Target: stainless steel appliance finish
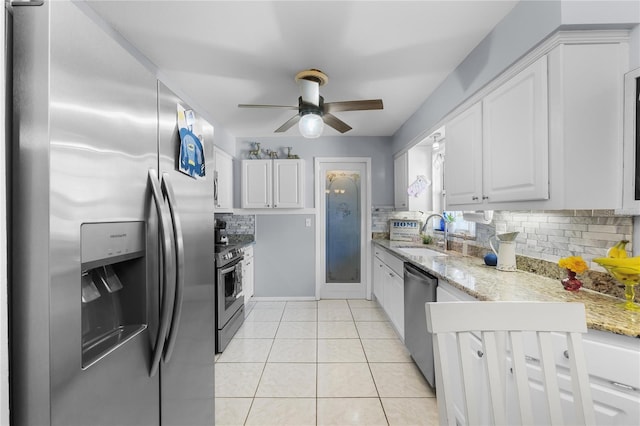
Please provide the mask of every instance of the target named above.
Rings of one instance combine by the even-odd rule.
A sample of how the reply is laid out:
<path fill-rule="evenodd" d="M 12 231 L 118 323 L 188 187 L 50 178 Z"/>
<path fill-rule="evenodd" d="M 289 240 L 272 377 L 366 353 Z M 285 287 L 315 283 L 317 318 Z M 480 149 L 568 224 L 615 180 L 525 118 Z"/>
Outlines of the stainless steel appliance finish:
<path fill-rule="evenodd" d="M 216 324 L 217 333 L 216 340 L 216 352 L 222 352 L 226 347 L 244 321 L 244 297 L 242 285 L 242 267 L 243 253 L 241 248 L 222 244 L 217 244 L 216 249 L 216 303 L 217 307 Z"/>
<path fill-rule="evenodd" d="M 436 302 L 437 278 L 431 276 L 408 263 L 405 263 L 404 271 L 405 335 L 405 344 L 415 362 L 430 385 L 435 389 L 435 376 L 432 335 L 427 332 L 426 325 L 425 302 Z"/>
<path fill-rule="evenodd" d="M 627 114 L 628 120 L 632 121 L 633 125 L 629 135 L 635 142 L 632 146 L 635 146 L 635 165 L 634 200 L 640 200 L 640 68 L 638 68 L 630 72 L 625 77 L 625 85 L 626 97 L 631 99 L 626 101 L 627 103 L 626 108 L 630 108 L 631 112 Z"/>
<path fill-rule="evenodd" d="M 178 144 L 176 124 L 176 98 L 108 34 L 73 2 L 46 2 L 40 6 L 13 6 L 14 121 L 13 125 L 10 274 L 11 328 L 11 420 L 14 425 L 165 425 L 213 423 L 214 269 L 209 259 L 214 248 L 212 179 L 197 181 L 176 171 Z M 108 258 L 115 245 L 101 243 L 122 240 L 122 235 L 141 230 L 142 238 L 124 246 L 134 248 L 131 256 Z M 202 123 L 207 163 L 212 164 L 212 127 Z M 101 331 L 108 324 L 95 322 L 102 316 L 92 309 L 111 315 L 113 336 Z M 136 327 L 132 333 L 117 331 L 129 325 Z"/>
<path fill-rule="evenodd" d="M 170 174 L 174 189 L 176 208 L 180 215 L 184 248 L 184 281 L 182 311 L 178 332 L 168 336 L 168 340 L 175 339 L 175 346 L 170 361 L 164 353 L 161 375 L 162 403 L 162 423 L 168 425 L 199 425 L 210 424 L 214 418 L 214 379 L 215 327 L 215 270 L 211 262 L 211 254 L 215 249 L 213 226 L 214 218 L 213 184 L 212 167 L 208 171 L 206 179 L 196 180 L 177 171 L 177 154 L 180 141 L 176 121 L 176 106 L 178 102 L 188 109 L 187 105 L 160 82 L 158 93 L 159 139 L 159 167 L 163 174 Z M 202 119 L 195 124 L 194 133 L 202 137 L 205 150 L 205 165 L 213 165 L 213 127 Z"/>

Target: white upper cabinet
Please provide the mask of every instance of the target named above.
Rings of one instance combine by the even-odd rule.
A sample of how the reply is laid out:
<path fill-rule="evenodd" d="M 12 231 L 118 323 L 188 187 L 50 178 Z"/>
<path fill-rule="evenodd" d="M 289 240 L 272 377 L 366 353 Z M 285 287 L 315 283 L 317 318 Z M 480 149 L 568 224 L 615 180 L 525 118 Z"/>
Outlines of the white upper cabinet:
<path fill-rule="evenodd" d="M 409 193 L 409 187 L 417 181 L 419 177 L 423 177 L 430 182 L 432 177 L 431 156 L 432 149 L 430 145 L 419 145 L 413 147 L 408 151 L 394 158 L 394 206 L 396 210 L 423 211 L 431 211 L 433 206 L 432 197 L 432 186 L 427 186 L 424 190 L 411 195 Z"/>
<path fill-rule="evenodd" d="M 242 208 L 248 209 L 265 208 L 304 208 L 304 176 L 303 169 L 305 160 L 292 160 L 288 159 L 274 160 L 242 160 Z"/>
<path fill-rule="evenodd" d="M 231 212 L 233 209 L 233 157 L 216 147 L 214 147 L 215 175 L 214 187 L 215 203 L 215 208 L 216 212 Z"/>
<path fill-rule="evenodd" d="M 406 152 L 401 154 L 394 159 L 394 205 L 397 210 L 408 210 L 408 153 Z"/>
<path fill-rule="evenodd" d="M 472 204 L 478 204 L 482 202 L 483 187 L 482 182 L 482 103 L 476 103 L 446 124 L 446 131 L 445 184 L 447 205 Z"/>
<path fill-rule="evenodd" d="M 484 98 L 482 102 L 482 135 L 483 145 L 482 166 L 483 197 L 488 203 L 548 199 L 548 137 L 547 62 L 546 57 L 542 57 Z"/>
<path fill-rule="evenodd" d="M 618 209 L 622 207 L 622 182 L 623 76 L 628 66 L 628 33 L 613 32 L 606 35 L 575 32 L 558 36 L 525 58 L 471 98 L 445 121 L 446 141 L 445 176 L 446 206 L 457 210 L 588 209 Z"/>
<path fill-rule="evenodd" d="M 623 85 L 624 75 L 628 68 L 628 44 L 615 42 L 598 44 L 566 44 L 558 46 L 549 53 L 549 100 L 551 192 L 551 200 L 565 200 L 558 208 L 592 209 L 613 209 L 622 207 Z"/>
<path fill-rule="evenodd" d="M 547 63 L 546 57 L 542 57 L 462 113 L 446 124 L 447 135 L 445 169 L 445 185 L 447 206 L 548 199 Z"/>
<path fill-rule="evenodd" d="M 254 208 L 272 208 L 272 166 L 273 160 L 242 160 L 242 174 L 241 207 L 249 209 Z"/>
<path fill-rule="evenodd" d="M 407 182 L 409 187 L 415 184 L 421 177 L 430 183 L 421 189 L 412 191 L 408 196 L 408 211 L 422 211 L 424 212 L 433 210 L 433 187 L 431 182 L 432 178 L 432 149 L 431 145 L 419 145 L 411 148 L 408 152 L 408 178 Z"/>
<path fill-rule="evenodd" d="M 304 160 L 295 160 L 284 159 L 280 160 L 273 160 L 273 208 L 304 208 L 303 194 L 304 180 L 303 168 Z"/>

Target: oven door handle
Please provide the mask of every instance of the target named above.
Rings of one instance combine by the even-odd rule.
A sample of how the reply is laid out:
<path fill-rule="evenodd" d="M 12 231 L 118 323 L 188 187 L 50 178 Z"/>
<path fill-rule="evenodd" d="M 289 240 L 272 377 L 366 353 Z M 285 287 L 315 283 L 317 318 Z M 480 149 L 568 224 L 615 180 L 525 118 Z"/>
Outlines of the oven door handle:
<path fill-rule="evenodd" d="M 180 217 L 177 210 L 177 205 L 173 188 L 168 173 L 163 173 L 162 180 L 162 189 L 168 200 L 170 215 L 173 227 L 175 247 L 176 266 L 177 264 L 175 279 L 175 294 L 172 318 L 167 339 L 167 344 L 164 353 L 163 360 L 165 363 L 169 361 L 175 346 L 180 323 L 183 300 L 184 288 L 184 244 L 183 235 Z"/>
<path fill-rule="evenodd" d="M 237 292 L 236 298 L 240 298 L 243 293 L 243 282 L 242 263 L 243 257 L 242 257 L 239 262 L 236 266 L 237 280 L 236 292 Z"/>
<path fill-rule="evenodd" d="M 239 258 L 231 264 L 220 268 L 220 274 L 224 275 L 230 272 L 234 271 L 238 268 L 238 264 L 242 261 L 242 258 Z"/>
<path fill-rule="evenodd" d="M 148 174 L 153 199 L 156 209 L 160 224 L 159 231 L 159 238 L 161 245 L 161 259 L 163 267 L 160 276 L 159 288 L 161 301 L 160 320 L 149 374 L 151 378 L 157 373 L 163 352 L 168 329 L 170 315 L 174 299 L 174 293 L 172 277 L 175 275 L 170 230 L 164 204 L 164 200 L 162 196 L 157 173 L 154 169 L 149 169 Z"/>

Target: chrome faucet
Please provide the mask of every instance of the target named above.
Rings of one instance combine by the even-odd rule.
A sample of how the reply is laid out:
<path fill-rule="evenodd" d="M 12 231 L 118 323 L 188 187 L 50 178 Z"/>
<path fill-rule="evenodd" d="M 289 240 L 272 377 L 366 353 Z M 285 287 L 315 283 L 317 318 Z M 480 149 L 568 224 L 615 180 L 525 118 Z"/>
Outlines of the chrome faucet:
<path fill-rule="evenodd" d="M 420 231 L 422 233 L 424 233 L 427 227 L 427 225 L 429 221 L 432 217 L 438 217 L 444 221 L 445 223 L 443 236 L 444 248 L 445 252 L 447 250 L 448 230 L 446 220 L 443 215 L 436 213 L 432 214 L 430 214 L 426 219 Z"/>

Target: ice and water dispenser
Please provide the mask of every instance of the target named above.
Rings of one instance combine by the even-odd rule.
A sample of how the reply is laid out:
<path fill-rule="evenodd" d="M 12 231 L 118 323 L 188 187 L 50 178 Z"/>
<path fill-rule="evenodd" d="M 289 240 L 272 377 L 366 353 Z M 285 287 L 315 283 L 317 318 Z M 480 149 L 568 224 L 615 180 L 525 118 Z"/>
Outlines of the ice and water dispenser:
<path fill-rule="evenodd" d="M 145 249 L 145 222 L 110 222 L 106 223 L 86 223 L 81 226 L 81 262 L 82 266 L 81 279 L 82 330 L 82 368 L 87 368 L 101 359 L 146 328 L 147 308 Z"/>

